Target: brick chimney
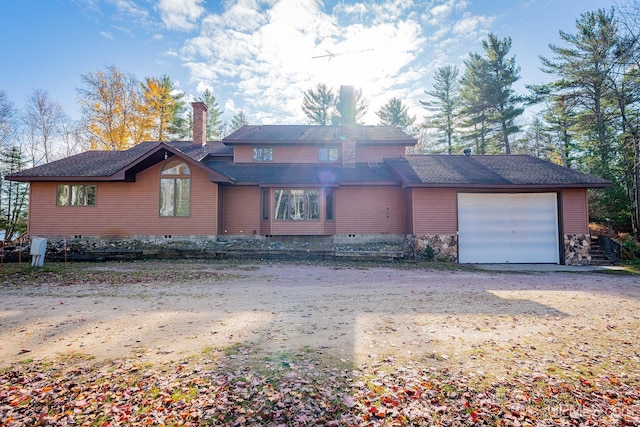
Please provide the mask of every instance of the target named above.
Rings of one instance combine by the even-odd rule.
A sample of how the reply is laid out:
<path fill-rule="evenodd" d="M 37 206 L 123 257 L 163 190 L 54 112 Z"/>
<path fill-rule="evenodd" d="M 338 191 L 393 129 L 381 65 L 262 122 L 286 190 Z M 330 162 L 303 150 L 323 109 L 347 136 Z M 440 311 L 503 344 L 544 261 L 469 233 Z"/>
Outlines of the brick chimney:
<path fill-rule="evenodd" d="M 206 120 L 208 107 L 207 107 L 206 103 L 199 101 L 191 103 L 193 110 L 193 144 L 196 145 L 205 146 L 207 141 L 207 137 Z"/>
<path fill-rule="evenodd" d="M 356 131 L 355 118 L 356 113 L 355 98 L 355 91 L 353 86 L 340 86 L 340 110 L 341 118 L 342 160 L 343 166 L 350 167 L 355 167 L 356 159 L 356 140 L 355 136 Z"/>

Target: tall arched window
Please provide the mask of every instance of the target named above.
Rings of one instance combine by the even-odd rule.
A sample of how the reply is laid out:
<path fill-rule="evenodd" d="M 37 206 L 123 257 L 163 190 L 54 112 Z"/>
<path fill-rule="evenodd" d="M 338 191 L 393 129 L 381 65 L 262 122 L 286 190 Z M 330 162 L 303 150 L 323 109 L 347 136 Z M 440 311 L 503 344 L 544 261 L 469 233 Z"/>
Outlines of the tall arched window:
<path fill-rule="evenodd" d="M 160 188 L 160 207 L 159 211 L 161 217 L 188 217 L 190 214 L 190 169 L 188 165 L 182 161 L 178 160 L 171 160 L 165 164 L 161 171 Z"/>

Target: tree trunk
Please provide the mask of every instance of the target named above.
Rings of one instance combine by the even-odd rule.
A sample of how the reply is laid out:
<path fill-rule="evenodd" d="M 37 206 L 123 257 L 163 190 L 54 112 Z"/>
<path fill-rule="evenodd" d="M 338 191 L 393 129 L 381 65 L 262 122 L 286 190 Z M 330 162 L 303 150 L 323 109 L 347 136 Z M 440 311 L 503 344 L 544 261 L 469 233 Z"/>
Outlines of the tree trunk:
<path fill-rule="evenodd" d="M 510 146 L 507 129 L 507 124 L 503 119 L 501 122 L 503 138 L 503 142 L 505 150 L 505 154 L 511 154 Z"/>

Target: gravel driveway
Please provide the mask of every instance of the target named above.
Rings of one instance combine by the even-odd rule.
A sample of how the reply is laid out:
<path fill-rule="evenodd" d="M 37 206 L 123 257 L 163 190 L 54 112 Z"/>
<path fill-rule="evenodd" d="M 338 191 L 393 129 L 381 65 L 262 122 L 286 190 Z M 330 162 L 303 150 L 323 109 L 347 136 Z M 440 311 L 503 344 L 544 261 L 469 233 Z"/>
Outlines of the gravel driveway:
<path fill-rule="evenodd" d="M 210 349 L 220 349 L 239 344 L 249 344 L 260 351 L 273 354 L 306 349 L 326 358 L 353 364 L 385 358 L 424 360 L 472 371 L 491 371 L 497 375 L 515 370 L 535 369 L 542 363 L 552 363 L 561 354 L 571 353 L 575 358 L 600 358 L 603 364 L 620 360 L 638 362 L 639 306 L 640 288 L 638 276 L 561 272 L 511 273 L 479 271 L 449 271 L 393 266 L 266 263 L 161 263 L 97 264 L 74 267 L 69 277 L 43 274 L 27 280 L 11 281 L 11 275 L 0 289 L 0 360 L 3 365 L 28 358 L 39 358 L 78 352 L 104 359 L 132 356 L 149 362 L 175 360 Z"/>

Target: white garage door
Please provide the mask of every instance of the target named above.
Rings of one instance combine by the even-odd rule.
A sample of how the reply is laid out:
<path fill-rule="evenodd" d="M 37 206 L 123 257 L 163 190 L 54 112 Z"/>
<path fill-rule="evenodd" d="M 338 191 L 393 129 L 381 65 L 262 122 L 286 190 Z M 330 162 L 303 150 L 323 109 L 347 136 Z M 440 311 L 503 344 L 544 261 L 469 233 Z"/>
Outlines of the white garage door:
<path fill-rule="evenodd" d="M 459 263 L 559 263 L 558 220 L 557 198 L 555 193 L 501 194 L 458 193 Z"/>

